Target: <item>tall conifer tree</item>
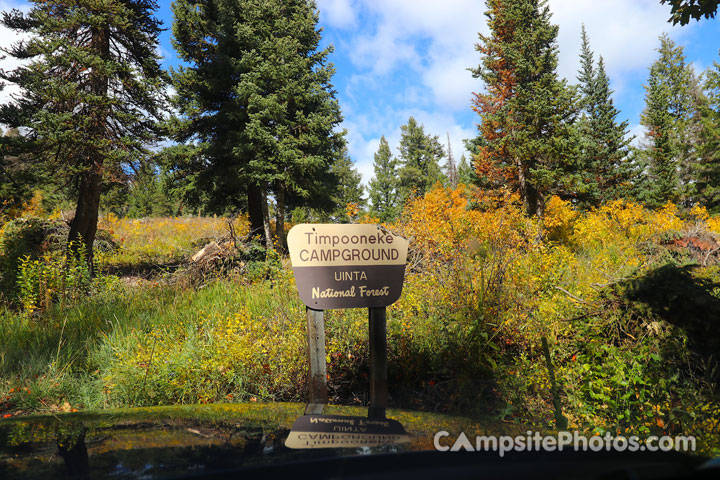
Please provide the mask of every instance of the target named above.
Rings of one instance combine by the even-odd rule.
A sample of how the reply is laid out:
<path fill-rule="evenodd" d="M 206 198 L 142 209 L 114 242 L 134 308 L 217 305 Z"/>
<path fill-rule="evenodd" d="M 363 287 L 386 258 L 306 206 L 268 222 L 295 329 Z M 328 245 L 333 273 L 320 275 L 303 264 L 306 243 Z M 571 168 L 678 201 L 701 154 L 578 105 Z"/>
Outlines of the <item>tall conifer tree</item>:
<path fill-rule="evenodd" d="M 378 149 L 374 156 L 374 176 L 370 181 L 370 187 L 369 194 L 371 205 L 371 212 L 383 222 L 387 222 L 392 221 L 397 218 L 400 209 L 398 188 L 399 184 L 397 169 L 397 159 L 393 158 L 387 140 L 382 135 Z"/>
<path fill-rule="evenodd" d="M 476 184 L 478 180 L 476 173 L 472 166 L 467 160 L 465 154 L 462 154 L 457 168 L 458 176 L 458 183 L 468 185 Z"/>
<path fill-rule="evenodd" d="M 581 66 L 578 76 L 582 115 L 577 124 L 580 143 L 580 160 L 579 164 L 580 178 L 577 197 L 581 206 L 594 207 L 611 199 L 618 197 L 621 184 L 627 180 L 629 165 L 627 160 L 629 143 L 633 140 L 628 137 L 628 121 L 617 122 L 618 111 L 614 106 L 608 77 L 605 70 L 603 58 L 600 57 L 596 68 L 584 24 L 582 28 Z"/>
<path fill-rule="evenodd" d="M 449 133 L 447 133 L 447 161 L 443 167 L 444 171 L 447 178 L 448 184 L 451 188 L 455 189 L 459 183 L 457 166 L 455 162 L 451 147 Z"/>
<path fill-rule="evenodd" d="M 695 200 L 715 213 L 720 213 L 720 63 L 714 62 L 713 66 L 706 71 L 704 84 L 705 96 L 699 100 L 698 116 L 700 125 L 698 153 L 696 160 L 693 164 L 691 173 L 695 190 Z"/>
<path fill-rule="evenodd" d="M 581 38 L 580 69 L 577 78 L 579 82 L 579 91 L 581 95 L 580 104 L 583 111 L 588 114 L 592 113 L 594 109 L 594 104 L 593 99 L 596 95 L 594 86 L 596 76 L 595 71 L 594 54 L 590 47 L 587 32 L 584 24 L 581 25 Z"/>
<path fill-rule="evenodd" d="M 646 86 L 646 106 L 641 117 L 641 123 L 646 129 L 646 144 L 643 153 L 647 173 L 646 189 L 640 193 L 641 200 L 654 208 L 668 201 L 678 202 L 682 197 L 681 175 L 689 168 L 693 151 L 690 126 L 695 107 L 691 93 L 691 86 L 697 82 L 691 67 L 685 61 L 682 47 L 677 45 L 664 33 L 660 38 L 659 58 L 652 64 Z"/>
<path fill-rule="evenodd" d="M 550 13 L 545 0 L 487 0 L 490 35 L 479 35 L 480 42 L 475 46 L 482 56 L 481 66 L 470 71 L 485 82 L 487 93 L 475 94 L 474 108 L 481 118 L 477 157 L 475 164 L 480 181 L 490 187 L 508 186 L 519 192 L 529 215 L 543 215 L 545 197 L 554 193 L 564 196 L 572 196 L 576 178 L 571 127 L 576 111 L 573 90 L 557 76 L 557 40 L 558 27 L 550 23 Z"/>
<path fill-rule="evenodd" d="M 339 159 L 332 165 L 331 172 L 337 179 L 335 192 L 332 197 L 335 207 L 333 214 L 336 220 L 339 219 L 344 221 L 349 220 L 347 217 L 347 208 L 349 204 L 355 205 L 358 210 L 365 206 L 365 199 L 363 198 L 364 188 L 362 184 L 362 176 L 354 167 L 354 163 L 350 157 L 347 149 L 343 149 L 343 153 Z"/>
<path fill-rule="evenodd" d="M 401 126 L 401 137 L 399 147 L 399 157 L 400 165 L 399 172 L 401 202 L 403 203 L 411 198 L 424 195 L 428 191 L 437 183 L 445 179 L 440 167 L 439 162 L 445 154 L 437 136 L 433 136 L 425 133 L 424 126 L 420 124 L 411 116 L 406 125 Z"/>
<path fill-rule="evenodd" d="M 287 202 L 314 204 L 323 203 L 324 207 L 331 211 L 335 177 L 330 173 L 331 165 L 343 155 L 344 135 L 334 129 L 343 119 L 330 81 L 335 69 L 326 60 L 332 48 L 319 49 L 321 34 L 317 27 L 318 17 L 314 2 L 306 0 L 200 0 L 176 0 L 173 6 L 176 19 L 173 26 L 174 44 L 180 56 L 188 65 L 173 73 L 173 82 L 177 90 L 176 105 L 182 116 L 174 125 L 175 139 L 193 148 L 189 155 L 179 156 L 175 168 L 182 168 L 192 180 L 196 189 L 205 189 L 214 210 L 223 210 L 229 206 L 248 208 L 253 233 L 262 233 L 268 246 L 270 238 L 267 195 L 274 194 L 279 214 L 284 220 Z"/>
<path fill-rule="evenodd" d="M 10 72 L 0 72 L 0 78 L 17 85 L 21 93 L 0 108 L 0 123 L 21 129 L 26 144 L 25 151 L 31 151 L 36 159 L 52 166 L 55 174 L 70 177 L 77 194 L 77 205 L 68 241 L 81 241 L 86 247 L 87 259 L 92 267 L 92 247 L 96 232 L 101 190 L 109 175 L 122 173 L 121 164 L 136 161 L 146 155 L 146 145 L 156 138 L 155 122 L 161 115 L 164 103 L 164 76 L 160 68 L 157 50 L 160 22 L 152 15 L 157 6 L 154 0 L 31 0 L 33 5 L 27 14 L 15 10 L 3 13 L 2 24 L 7 27 L 31 36 L 2 51 L 16 58 L 30 61 Z"/>

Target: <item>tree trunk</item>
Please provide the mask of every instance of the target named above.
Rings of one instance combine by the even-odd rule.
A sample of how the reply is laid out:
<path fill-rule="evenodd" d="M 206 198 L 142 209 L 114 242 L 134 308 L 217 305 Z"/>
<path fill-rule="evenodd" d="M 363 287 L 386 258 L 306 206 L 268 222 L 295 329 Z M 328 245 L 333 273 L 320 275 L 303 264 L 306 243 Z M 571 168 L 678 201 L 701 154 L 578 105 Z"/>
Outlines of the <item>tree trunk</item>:
<path fill-rule="evenodd" d="M 286 213 L 285 196 L 285 190 L 283 182 L 278 182 L 276 193 L 277 210 L 276 215 L 276 235 L 278 239 L 280 250 L 285 251 L 287 246 L 286 242 L 285 227 L 285 217 Z"/>
<path fill-rule="evenodd" d="M 267 190 L 263 187 L 261 190 L 261 194 L 262 204 L 261 202 L 262 211 L 263 227 L 265 239 L 265 247 L 270 250 L 274 249 L 274 247 L 271 230 L 270 223 L 268 204 L 267 195 Z"/>
<path fill-rule="evenodd" d="M 535 194 L 535 215 L 540 219 L 544 219 L 545 207 L 545 198 L 543 194 L 538 190 L 533 187 Z"/>
<path fill-rule="evenodd" d="M 101 175 L 100 166 L 96 164 L 90 171 L 83 173 L 80 181 L 76 212 L 71 224 L 68 240 L 68 247 L 69 253 L 77 257 L 81 255 L 81 247 L 85 247 L 85 257 L 92 273 L 94 271 L 93 256 L 93 245 L 96 234 L 100 197 Z"/>
<path fill-rule="evenodd" d="M 543 212 L 543 207 L 542 203 L 541 194 L 533 184 L 526 179 L 526 183 L 527 209 L 528 214 L 532 216 L 541 217 Z"/>
<path fill-rule="evenodd" d="M 272 236 L 270 226 L 267 198 L 267 189 L 255 184 L 248 185 L 248 211 L 250 219 L 250 231 L 251 237 L 259 236 L 261 244 L 267 248 L 273 249 Z"/>
<path fill-rule="evenodd" d="M 260 237 L 260 242 L 265 246 L 264 227 L 262 201 L 262 196 L 260 187 L 251 183 L 248 187 L 248 211 L 250 223 L 250 237 L 254 239 L 255 235 Z"/>
<path fill-rule="evenodd" d="M 518 189 L 523 202 L 524 207 L 528 215 L 538 217 L 542 217 L 544 213 L 544 198 L 542 194 L 528 177 L 529 177 L 529 173 L 524 167 L 521 161 L 517 160 L 516 164 L 518 171 Z"/>

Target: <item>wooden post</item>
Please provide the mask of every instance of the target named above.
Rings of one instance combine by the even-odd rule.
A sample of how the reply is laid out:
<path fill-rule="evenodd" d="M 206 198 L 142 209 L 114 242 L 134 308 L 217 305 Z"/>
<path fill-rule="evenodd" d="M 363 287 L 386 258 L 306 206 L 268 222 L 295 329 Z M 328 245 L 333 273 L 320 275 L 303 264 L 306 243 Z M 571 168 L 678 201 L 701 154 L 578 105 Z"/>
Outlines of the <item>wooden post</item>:
<path fill-rule="evenodd" d="M 369 341 L 370 363 L 370 403 L 368 411 L 368 417 L 373 418 L 385 418 L 388 401 L 387 374 L 387 350 L 386 327 L 386 307 L 379 307 L 377 308 L 369 308 Z"/>
<path fill-rule="evenodd" d="M 323 408 L 328 403 L 326 358 L 325 351 L 325 338 L 323 312 L 322 310 L 316 310 L 306 307 L 308 334 L 309 395 L 309 401 L 304 414 L 322 414 Z"/>

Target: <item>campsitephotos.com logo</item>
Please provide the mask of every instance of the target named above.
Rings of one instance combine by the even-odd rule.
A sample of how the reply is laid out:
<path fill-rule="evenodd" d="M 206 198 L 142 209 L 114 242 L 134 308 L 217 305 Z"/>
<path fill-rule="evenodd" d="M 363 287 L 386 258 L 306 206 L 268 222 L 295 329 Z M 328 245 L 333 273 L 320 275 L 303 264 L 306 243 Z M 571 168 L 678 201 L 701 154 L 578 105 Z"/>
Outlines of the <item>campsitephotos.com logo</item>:
<path fill-rule="evenodd" d="M 587 436 L 578 432 L 561 431 L 554 435 L 544 435 L 539 432 L 526 431 L 526 435 L 476 436 L 473 442 L 463 431 L 454 438 L 448 431 L 438 431 L 434 437 L 434 446 L 436 450 L 456 452 L 460 451 L 497 452 L 501 458 L 506 452 L 540 451 L 548 452 L 568 450 L 601 452 L 599 451 L 636 452 L 646 451 L 653 452 L 660 452 L 677 451 L 688 452 L 696 450 L 696 438 L 692 436 L 649 436 L 644 439 L 634 436 L 627 437 L 621 436 L 612 436 L 608 431 L 604 435 Z"/>

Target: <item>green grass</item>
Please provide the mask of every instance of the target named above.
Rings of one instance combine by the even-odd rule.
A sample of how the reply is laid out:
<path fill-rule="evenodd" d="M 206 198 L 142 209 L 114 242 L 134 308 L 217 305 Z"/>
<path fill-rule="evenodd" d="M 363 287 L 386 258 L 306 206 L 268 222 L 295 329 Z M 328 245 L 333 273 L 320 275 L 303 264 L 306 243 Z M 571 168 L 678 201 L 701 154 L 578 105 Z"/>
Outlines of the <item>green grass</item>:
<path fill-rule="evenodd" d="M 298 400 L 303 396 L 305 360 L 305 308 L 298 300 L 286 271 L 278 277 L 250 284 L 236 278 L 214 281 L 196 290 L 177 285 L 160 284 L 139 289 L 124 287 L 89 298 L 84 302 L 65 309 L 54 307 L 40 315 L 32 317 L 5 309 L 0 311 L 0 398 L 21 412 L 52 411 L 60 409 L 226 401 L 252 398 Z M 345 350 L 363 339 L 366 318 L 359 312 L 326 315 L 330 352 Z M 220 345 L 227 347 L 232 340 L 244 338 L 242 328 L 256 330 L 255 339 L 234 352 L 249 362 L 259 358 L 254 350 L 265 350 L 263 363 L 272 367 L 272 376 L 261 375 L 262 365 L 250 365 L 238 374 L 248 377 L 236 379 L 237 388 L 223 388 L 225 377 L 213 375 L 203 363 L 219 369 L 239 366 Z M 174 373 L 187 376 L 183 385 L 170 385 L 166 376 Z M 240 312 L 247 317 L 245 326 L 227 323 Z M 151 354 L 154 347 L 155 358 L 135 358 L 137 354 Z M 287 346 L 275 356 L 271 349 Z M 288 370 L 290 377 L 281 374 Z"/>
<path fill-rule="evenodd" d="M 134 290 L 127 288 L 122 288 L 116 292 L 97 296 L 73 307 L 64 309 L 54 308 L 37 318 L 31 318 L 13 313 L 6 309 L 2 311 L 0 326 L 0 373 L 4 379 L 14 374 L 29 379 L 51 373 L 89 371 L 103 367 L 109 362 L 113 351 L 103 347 L 113 344 L 113 348 L 122 348 L 124 341 L 130 343 L 137 339 L 137 335 L 156 327 L 175 328 L 178 324 L 194 323 L 203 311 L 212 316 L 219 316 L 227 312 L 233 303 L 242 302 L 244 287 L 226 282 L 212 285 L 196 292 L 185 291 L 181 288 L 164 285 Z M 53 366 L 58 370 L 50 371 Z"/>

